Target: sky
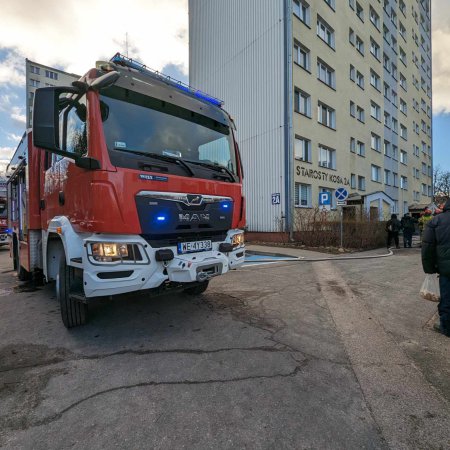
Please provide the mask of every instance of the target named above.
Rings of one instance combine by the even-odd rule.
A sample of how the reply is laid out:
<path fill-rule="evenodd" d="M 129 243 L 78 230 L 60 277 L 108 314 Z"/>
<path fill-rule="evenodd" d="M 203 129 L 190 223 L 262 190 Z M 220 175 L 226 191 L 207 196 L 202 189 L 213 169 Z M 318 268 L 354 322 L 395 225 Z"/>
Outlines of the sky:
<path fill-rule="evenodd" d="M 128 0 L 125 4 L 116 0 L 92 0 L 88 3 L 84 0 L 0 0 L 1 13 L 0 42 L 0 170 L 5 167 L 25 130 L 25 58 L 73 73 L 83 74 L 98 60 L 108 60 L 118 51 L 125 53 L 126 49 L 125 42 L 127 34 L 129 56 L 144 63 L 148 66 L 184 81 L 188 81 L 188 9 L 187 0 Z M 433 22 L 433 110 L 434 165 L 450 171 L 450 160 L 448 148 L 450 144 L 450 35 L 450 0 L 432 0 Z"/>

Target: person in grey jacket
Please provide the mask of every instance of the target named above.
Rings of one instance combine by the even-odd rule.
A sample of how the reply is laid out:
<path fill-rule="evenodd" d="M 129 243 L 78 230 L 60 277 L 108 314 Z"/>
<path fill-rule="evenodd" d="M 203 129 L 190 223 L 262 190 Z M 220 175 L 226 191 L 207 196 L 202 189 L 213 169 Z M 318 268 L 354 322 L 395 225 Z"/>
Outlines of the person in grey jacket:
<path fill-rule="evenodd" d="M 438 310 L 440 318 L 440 332 L 450 338 L 450 200 L 448 200 L 445 205 L 442 213 L 436 216 L 425 226 L 422 243 L 422 264 L 424 272 L 428 274 L 439 273 L 440 296 L 441 296 L 438 306 Z"/>

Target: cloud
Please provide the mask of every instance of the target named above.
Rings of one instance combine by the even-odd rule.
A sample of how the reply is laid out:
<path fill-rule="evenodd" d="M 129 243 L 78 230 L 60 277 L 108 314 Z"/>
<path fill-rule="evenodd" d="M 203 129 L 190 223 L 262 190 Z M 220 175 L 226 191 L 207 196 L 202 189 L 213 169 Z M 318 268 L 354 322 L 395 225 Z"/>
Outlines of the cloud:
<path fill-rule="evenodd" d="M 25 86 L 25 65 L 24 58 L 19 55 L 16 51 L 12 50 L 8 50 L 5 55 L 1 62 L 0 67 L 0 85 L 19 86 Z M 2 103 L 10 99 L 3 93 L 1 97 Z"/>
<path fill-rule="evenodd" d="M 24 128 L 26 123 L 26 117 L 24 113 L 24 108 L 22 108 L 18 106 L 14 106 L 11 108 L 11 112 L 10 116 L 13 121 L 14 122 Z"/>
<path fill-rule="evenodd" d="M 450 60 L 448 56 L 448 51 L 450 47 L 450 2 L 447 0 L 433 0 L 432 5 L 433 45 L 433 107 L 434 113 L 446 113 L 450 112 L 450 85 L 448 81 L 450 78 Z"/>
<path fill-rule="evenodd" d="M 179 66 L 184 74 L 188 74 L 188 60 L 187 29 L 188 25 L 187 0 L 128 0 L 126 6 L 117 1 L 101 0 L 90 2 L 88 12 L 79 0 L 66 0 L 62 3 L 51 0 L 42 0 L 37 3 L 33 0 L 2 2 L 2 25 L 0 29 L 0 48 L 15 49 L 7 55 L 0 71 L 0 83 L 23 83 L 24 57 L 51 66 L 61 68 L 69 72 L 83 74 L 98 60 L 109 59 L 116 51 L 126 52 L 125 37 L 128 32 L 128 48 L 129 56 L 140 60 L 152 68 L 159 70 L 171 63 Z M 39 32 L 36 32 L 36 24 L 39 24 Z"/>
<path fill-rule="evenodd" d="M 7 165 L 8 165 L 11 158 L 15 150 L 15 148 L 11 147 L 0 147 L 0 176 L 5 170 Z"/>
<path fill-rule="evenodd" d="M 18 144 L 20 142 L 21 138 L 21 136 L 14 133 L 12 133 L 6 132 L 6 139 L 9 141 L 11 141 Z"/>

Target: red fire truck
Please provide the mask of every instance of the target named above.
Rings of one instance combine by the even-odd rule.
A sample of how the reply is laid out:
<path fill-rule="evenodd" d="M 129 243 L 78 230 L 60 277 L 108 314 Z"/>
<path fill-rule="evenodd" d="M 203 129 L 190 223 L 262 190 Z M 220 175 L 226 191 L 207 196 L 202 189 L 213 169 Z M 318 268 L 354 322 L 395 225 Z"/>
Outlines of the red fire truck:
<path fill-rule="evenodd" d="M 7 205 L 7 185 L 6 180 L 1 179 L 0 182 L 0 246 L 8 245 L 8 231 L 7 210 L 8 212 Z"/>
<path fill-rule="evenodd" d="M 245 210 L 242 189 L 243 172 L 232 120 L 216 99 L 162 75 L 117 53 L 110 62 L 100 62 L 70 87 L 49 87 L 38 89 L 35 94 L 32 130 L 27 132 L 17 149 L 9 168 L 8 195 L 10 207 L 11 251 L 20 280 L 40 273 L 47 282 L 55 281 L 63 322 L 67 328 L 86 323 L 89 299 L 141 290 L 181 289 L 192 294 L 204 293 L 210 279 L 243 265 L 245 254 L 244 238 Z"/>

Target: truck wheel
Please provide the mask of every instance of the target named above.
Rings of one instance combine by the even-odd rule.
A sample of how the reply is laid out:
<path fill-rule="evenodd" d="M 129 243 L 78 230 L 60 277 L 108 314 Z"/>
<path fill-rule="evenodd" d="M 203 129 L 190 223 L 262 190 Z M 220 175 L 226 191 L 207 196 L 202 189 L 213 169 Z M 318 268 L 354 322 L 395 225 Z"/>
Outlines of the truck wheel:
<path fill-rule="evenodd" d="M 81 302 L 75 299 L 70 296 L 70 289 L 76 278 L 74 268 L 66 264 L 65 257 L 62 257 L 56 280 L 56 296 L 60 304 L 60 307 L 62 320 L 66 328 L 70 328 L 86 324 L 87 318 L 87 313 L 88 311 L 87 304 Z"/>
<path fill-rule="evenodd" d="M 17 244 L 14 244 L 13 251 L 13 259 L 14 269 L 16 270 L 18 278 L 21 281 L 27 281 L 31 279 L 31 273 L 27 271 L 21 266 L 19 252 Z"/>
<path fill-rule="evenodd" d="M 195 286 L 184 289 L 184 292 L 190 295 L 199 295 L 205 292 L 208 287 L 209 283 L 209 281 L 205 281 L 200 284 L 198 284 Z"/>

